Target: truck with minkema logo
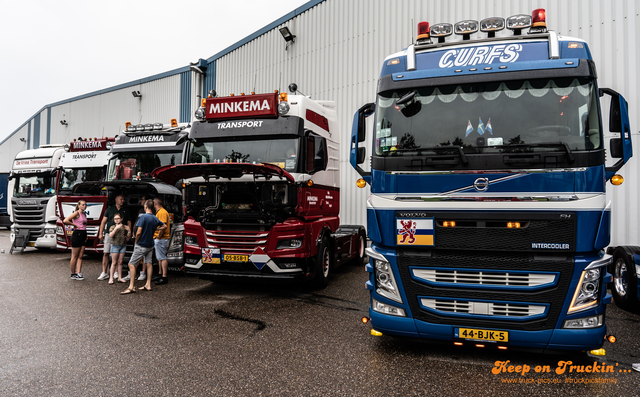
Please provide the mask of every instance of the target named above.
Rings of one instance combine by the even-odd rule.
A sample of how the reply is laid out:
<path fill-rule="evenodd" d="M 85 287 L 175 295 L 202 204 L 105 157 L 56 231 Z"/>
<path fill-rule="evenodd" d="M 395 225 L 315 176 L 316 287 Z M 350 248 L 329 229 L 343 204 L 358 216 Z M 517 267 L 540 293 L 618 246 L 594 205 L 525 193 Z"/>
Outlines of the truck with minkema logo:
<path fill-rule="evenodd" d="M 610 242 L 611 207 L 606 198 L 606 184 L 619 185 L 623 179 L 617 173 L 633 154 L 626 100 L 617 92 L 598 86 L 596 67 L 585 40 L 561 36 L 547 29 L 543 8 L 526 15 L 432 25 L 419 23 L 417 42 L 384 59 L 378 85 L 376 102 L 364 105 L 354 116 L 350 162 L 361 176 L 359 187 L 370 185 L 371 193 L 367 203 L 368 234 L 372 244 L 368 250 L 370 303 L 369 317 L 374 335 L 406 336 L 464 346 L 531 349 L 536 351 L 597 349 L 603 345 L 606 336 L 605 305 L 612 301 L 606 287 L 612 278 L 608 271 L 614 252 L 604 253 Z M 606 153 L 603 124 L 608 120 L 608 130 L 615 134 Z M 371 151 L 369 171 L 361 166 L 367 159 L 367 141 Z M 600 112 L 608 104 L 608 117 Z"/>
<path fill-rule="evenodd" d="M 56 208 L 56 179 L 59 172 L 58 166 L 64 149 L 62 144 L 46 144 L 34 149 L 30 149 L 17 153 L 12 166 L 7 189 L 8 198 L 7 203 L 12 224 L 10 230 L 10 237 L 12 244 L 11 252 L 17 248 L 33 247 L 42 249 L 47 248 L 56 249 L 56 222 L 58 218 Z"/>
<path fill-rule="evenodd" d="M 188 137 L 189 123 L 178 123 L 176 119 L 172 119 L 170 124 L 157 123 L 133 124 L 127 121 L 125 131 L 116 137 L 108 152 L 106 172 L 106 180 L 78 183 L 73 188 L 73 194 L 77 196 L 92 196 L 105 195 L 106 208 L 114 206 L 118 194 L 124 197 L 124 210 L 129 214 L 133 228 L 143 207 L 142 199 L 161 198 L 171 219 L 170 232 L 170 240 L 167 256 L 169 270 L 179 271 L 183 264 L 183 204 L 181 186 L 168 185 L 153 176 L 152 172 L 157 168 L 181 164 L 184 147 Z M 126 259 L 133 250 L 133 238 L 127 248 Z M 99 225 L 96 232 L 100 238 Z M 103 218 L 102 214 L 98 226 Z"/>
<path fill-rule="evenodd" d="M 59 218 L 56 224 L 56 232 L 57 250 L 66 252 L 71 246 L 71 236 L 73 232 L 73 227 L 64 225 L 63 220 L 75 211 L 75 207 L 79 200 L 85 200 L 87 204 L 85 212 L 87 219 L 87 240 L 85 251 L 99 253 L 103 253 L 103 243 L 98 238 L 98 229 L 106 207 L 107 198 L 106 190 L 100 190 L 92 194 L 87 193 L 79 194 L 74 193 L 74 187 L 80 183 L 94 181 L 104 181 L 106 177 L 106 171 L 109 152 L 116 138 L 75 139 L 64 147 L 65 151 L 60 158 L 58 178 L 56 188 Z"/>
<path fill-rule="evenodd" d="M 362 261 L 366 244 L 366 235 L 363 226 L 339 226 L 340 191 L 339 158 L 339 135 L 334 102 L 312 100 L 309 96 L 272 93 L 205 98 L 191 127 L 183 164 L 157 170 L 153 173 L 170 185 L 183 179 L 187 219 L 184 223 L 185 237 L 185 273 L 211 279 L 236 278 L 268 280 L 309 280 L 315 287 L 324 288 L 334 267 L 353 260 Z"/>

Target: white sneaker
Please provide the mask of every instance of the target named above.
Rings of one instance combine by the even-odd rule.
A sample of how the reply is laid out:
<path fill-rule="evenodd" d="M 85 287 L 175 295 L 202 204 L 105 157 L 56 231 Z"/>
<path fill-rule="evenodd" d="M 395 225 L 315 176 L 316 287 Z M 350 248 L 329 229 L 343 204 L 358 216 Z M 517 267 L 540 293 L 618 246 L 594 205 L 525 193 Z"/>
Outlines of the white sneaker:
<path fill-rule="evenodd" d="M 115 272 L 114 275 L 114 280 L 117 280 L 118 278 L 118 272 Z"/>
<path fill-rule="evenodd" d="M 146 280 L 146 272 L 142 271 L 141 270 L 139 277 L 137 279 L 138 281 L 142 281 Z"/>
<path fill-rule="evenodd" d="M 100 277 L 99 275 L 98 280 L 105 280 L 109 278 L 109 275 L 107 273 L 103 272 L 101 272 Z"/>
<path fill-rule="evenodd" d="M 636 371 L 640 372 L 640 363 L 636 363 L 632 364 L 632 369 Z"/>
<path fill-rule="evenodd" d="M 121 280 L 127 281 L 130 281 L 130 274 L 126 274 L 128 275 L 126 276 Z"/>

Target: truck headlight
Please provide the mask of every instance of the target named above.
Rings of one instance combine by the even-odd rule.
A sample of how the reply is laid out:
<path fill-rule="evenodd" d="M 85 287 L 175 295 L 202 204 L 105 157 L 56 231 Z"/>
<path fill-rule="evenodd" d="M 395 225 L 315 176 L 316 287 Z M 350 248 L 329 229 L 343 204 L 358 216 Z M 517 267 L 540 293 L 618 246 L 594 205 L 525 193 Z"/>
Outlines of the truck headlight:
<path fill-rule="evenodd" d="M 603 315 L 592 316 L 578 319 L 568 320 L 564 321 L 563 328 L 568 329 L 578 329 L 591 328 L 595 328 L 599 327 L 603 325 Z"/>
<path fill-rule="evenodd" d="M 199 246 L 197 238 L 192 236 L 186 236 L 185 241 L 185 245 L 193 246 L 197 247 Z"/>
<path fill-rule="evenodd" d="M 182 251 L 183 249 L 183 240 L 184 230 L 175 230 L 171 239 L 170 245 L 168 249 L 168 251 Z"/>
<path fill-rule="evenodd" d="M 56 234 L 64 234 L 64 230 L 62 226 L 56 226 Z"/>
<path fill-rule="evenodd" d="M 45 228 L 44 231 L 45 234 L 55 234 L 56 232 L 56 228 Z"/>
<path fill-rule="evenodd" d="M 280 240 L 277 245 L 276 249 L 296 249 L 302 247 L 302 245 L 303 241 L 302 238 L 300 238 L 296 239 Z"/>
<path fill-rule="evenodd" d="M 407 317 L 406 316 L 404 309 L 400 308 L 380 302 L 372 298 L 372 306 L 371 306 L 373 310 L 379 313 L 403 317 Z"/>
<path fill-rule="evenodd" d="M 391 267 L 388 261 L 374 258 L 374 276 L 376 287 L 376 292 L 382 296 L 397 302 L 402 303 L 402 299 L 399 292 Z"/>
<path fill-rule="evenodd" d="M 601 276 L 604 271 L 601 267 L 586 270 L 582 272 L 581 278 L 578 284 L 571 303 L 567 313 L 569 314 L 586 310 L 598 305 L 600 292 Z"/>

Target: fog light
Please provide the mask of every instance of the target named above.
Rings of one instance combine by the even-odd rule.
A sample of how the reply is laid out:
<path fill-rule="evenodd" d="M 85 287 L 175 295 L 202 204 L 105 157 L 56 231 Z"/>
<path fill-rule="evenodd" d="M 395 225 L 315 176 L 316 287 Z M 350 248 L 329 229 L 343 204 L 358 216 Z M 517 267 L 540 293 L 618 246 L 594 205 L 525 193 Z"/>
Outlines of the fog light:
<path fill-rule="evenodd" d="M 582 329 L 595 328 L 599 327 L 603 325 L 603 317 L 601 314 L 596 316 L 592 316 L 578 319 L 566 320 L 563 325 L 563 328 L 568 329 Z"/>
<path fill-rule="evenodd" d="M 288 269 L 296 268 L 297 266 L 298 265 L 294 262 L 289 262 L 291 263 L 283 263 L 279 264 L 279 267 L 283 268 Z"/>
<path fill-rule="evenodd" d="M 378 301 L 372 298 L 372 309 L 379 313 L 396 316 L 402 317 L 406 316 L 404 309 L 389 305 Z"/>

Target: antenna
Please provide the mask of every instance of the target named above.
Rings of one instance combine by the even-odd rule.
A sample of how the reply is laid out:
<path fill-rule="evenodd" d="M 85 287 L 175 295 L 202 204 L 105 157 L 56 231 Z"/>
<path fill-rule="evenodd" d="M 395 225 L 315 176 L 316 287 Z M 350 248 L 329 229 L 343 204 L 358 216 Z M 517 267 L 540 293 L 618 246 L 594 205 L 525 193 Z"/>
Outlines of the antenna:
<path fill-rule="evenodd" d="M 253 92 L 256 92 L 257 77 L 257 73 L 256 72 L 254 79 L 254 83 Z"/>

